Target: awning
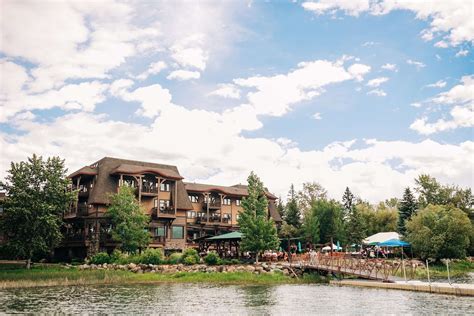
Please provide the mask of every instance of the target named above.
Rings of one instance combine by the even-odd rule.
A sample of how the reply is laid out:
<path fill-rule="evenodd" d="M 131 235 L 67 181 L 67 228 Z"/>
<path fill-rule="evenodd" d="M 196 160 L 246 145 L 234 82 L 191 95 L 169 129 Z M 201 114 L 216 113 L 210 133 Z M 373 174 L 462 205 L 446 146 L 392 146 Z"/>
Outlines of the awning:
<path fill-rule="evenodd" d="M 205 240 L 211 241 L 230 240 L 241 240 L 242 238 L 242 233 L 238 231 L 234 231 L 236 232 L 232 232 L 216 236 L 208 238 Z"/>
<path fill-rule="evenodd" d="M 378 244 L 378 246 L 383 247 L 406 247 L 410 246 L 410 243 L 396 239 L 392 239 Z"/>
<path fill-rule="evenodd" d="M 396 232 L 382 232 L 375 234 L 364 239 L 363 243 L 367 245 L 377 245 L 380 243 L 385 242 L 389 240 L 395 239 L 399 240 L 400 239 L 400 235 Z"/>

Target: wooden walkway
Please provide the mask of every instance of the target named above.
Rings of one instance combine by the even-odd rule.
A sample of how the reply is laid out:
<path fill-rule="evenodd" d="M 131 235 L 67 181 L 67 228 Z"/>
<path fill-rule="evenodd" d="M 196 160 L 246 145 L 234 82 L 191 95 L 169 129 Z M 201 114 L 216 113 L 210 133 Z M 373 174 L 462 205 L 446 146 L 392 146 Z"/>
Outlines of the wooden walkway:
<path fill-rule="evenodd" d="M 349 258 L 339 254 L 327 255 L 320 255 L 316 253 L 303 256 L 294 257 L 290 266 L 294 268 L 299 268 L 307 270 L 314 270 L 341 275 L 345 275 L 370 280 L 392 283 L 403 279 L 396 276 L 404 267 L 406 273 L 413 274 L 416 267 L 403 261 L 379 259 L 367 259 Z"/>

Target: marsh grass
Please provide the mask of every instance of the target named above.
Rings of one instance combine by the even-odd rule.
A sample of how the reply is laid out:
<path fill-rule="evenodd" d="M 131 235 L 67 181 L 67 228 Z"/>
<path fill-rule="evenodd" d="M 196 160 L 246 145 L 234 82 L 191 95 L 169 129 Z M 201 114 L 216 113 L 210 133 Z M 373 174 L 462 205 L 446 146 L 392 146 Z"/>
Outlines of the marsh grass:
<path fill-rule="evenodd" d="M 150 273 L 137 274 L 128 271 L 112 270 L 79 270 L 73 267 L 68 269 L 59 266 L 57 267 L 35 267 L 30 270 L 22 269 L 18 268 L 14 269 L 0 269 L 0 289 L 9 288 L 35 287 L 46 286 L 57 286 L 101 284 L 140 283 L 207 283 L 230 284 L 253 284 L 257 285 L 274 284 L 288 284 L 321 283 L 326 280 L 316 275 L 305 275 L 297 279 L 291 278 L 280 273 L 260 274 L 260 275 L 248 272 L 213 273 L 195 272 L 180 272 L 172 274 Z"/>

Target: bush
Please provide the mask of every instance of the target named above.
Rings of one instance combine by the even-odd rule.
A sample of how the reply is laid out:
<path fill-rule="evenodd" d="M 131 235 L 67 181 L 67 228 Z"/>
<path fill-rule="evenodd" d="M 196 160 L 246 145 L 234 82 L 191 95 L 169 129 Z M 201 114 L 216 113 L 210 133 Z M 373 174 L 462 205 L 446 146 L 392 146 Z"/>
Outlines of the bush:
<path fill-rule="evenodd" d="M 139 257 L 139 263 L 146 264 L 159 264 L 163 262 L 163 256 L 164 258 L 163 252 L 159 249 L 146 249 Z"/>
<path fill-rule="evenodd" d="M 92 264 L 102 264 L 107 263 L 107 264 L 111 263 L 111 257 L 105 252 L 100 252 L 95 255 L 91 257 L 90 262 Z"/>
<path fill-rule="evenodd" d="M 177 253 L 172 253 L 168 258 L 168 263 L 171 264 L 177 264 L 181 262 L 182 260 L 182 255 L 183 254 L 175 252 Z"/>
<path fill-rule="evenodd" d="M 189 248 L 184 251 L 182 256 L 182 260 L 184 263 L 189 262 L 195 262 L 193 263 L 186 263 L 189 264 L 195 264 L 200 262 L 200 258 L 198 253 L 195 249 Z M 194 258 L 192 259 L 186 259 L 188 258 Z"/>
<path fill-rule="evenodd" d="M 183 263 L 187 265 L 193 265 L 198 263 L 198 261 L 197 261 L 195 256 L 186 256 L 188 257 L 183 257 Z"/>
<path fill-rule="evenodd" d="M 123 264 L 127 263 L 127 256 L 119 250 L 117 249 L 115 249 L 110 256 L 111 260 L 112 263 Z"/>
<path fill-rule="evenodd" d="M 217 265 L 219 263 L 220 259 L 218 254 L 214 251 L 211 252 L 210 252 L 204 257 L 204 261 L 209 265 Z"/>

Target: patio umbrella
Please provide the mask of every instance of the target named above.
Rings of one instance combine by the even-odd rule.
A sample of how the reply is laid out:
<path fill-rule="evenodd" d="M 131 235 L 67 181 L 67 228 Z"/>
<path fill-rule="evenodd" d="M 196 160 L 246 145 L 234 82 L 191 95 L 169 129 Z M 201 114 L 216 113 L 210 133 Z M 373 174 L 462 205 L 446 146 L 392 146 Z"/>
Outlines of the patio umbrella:
<path fill-rule="evenodd" d="M 302 252 L 301 246 L 301 242 L 299 241 L 298 241 L 298 252 L 302 253 L 300 252 Z"/>
<path fill-rule="evenodd" d="M 410 246 L 410 243 L 396 239 L 391 239 L 384 242 L 379 243 L 378 246 L 383 247 L 406 247 Z"/>

